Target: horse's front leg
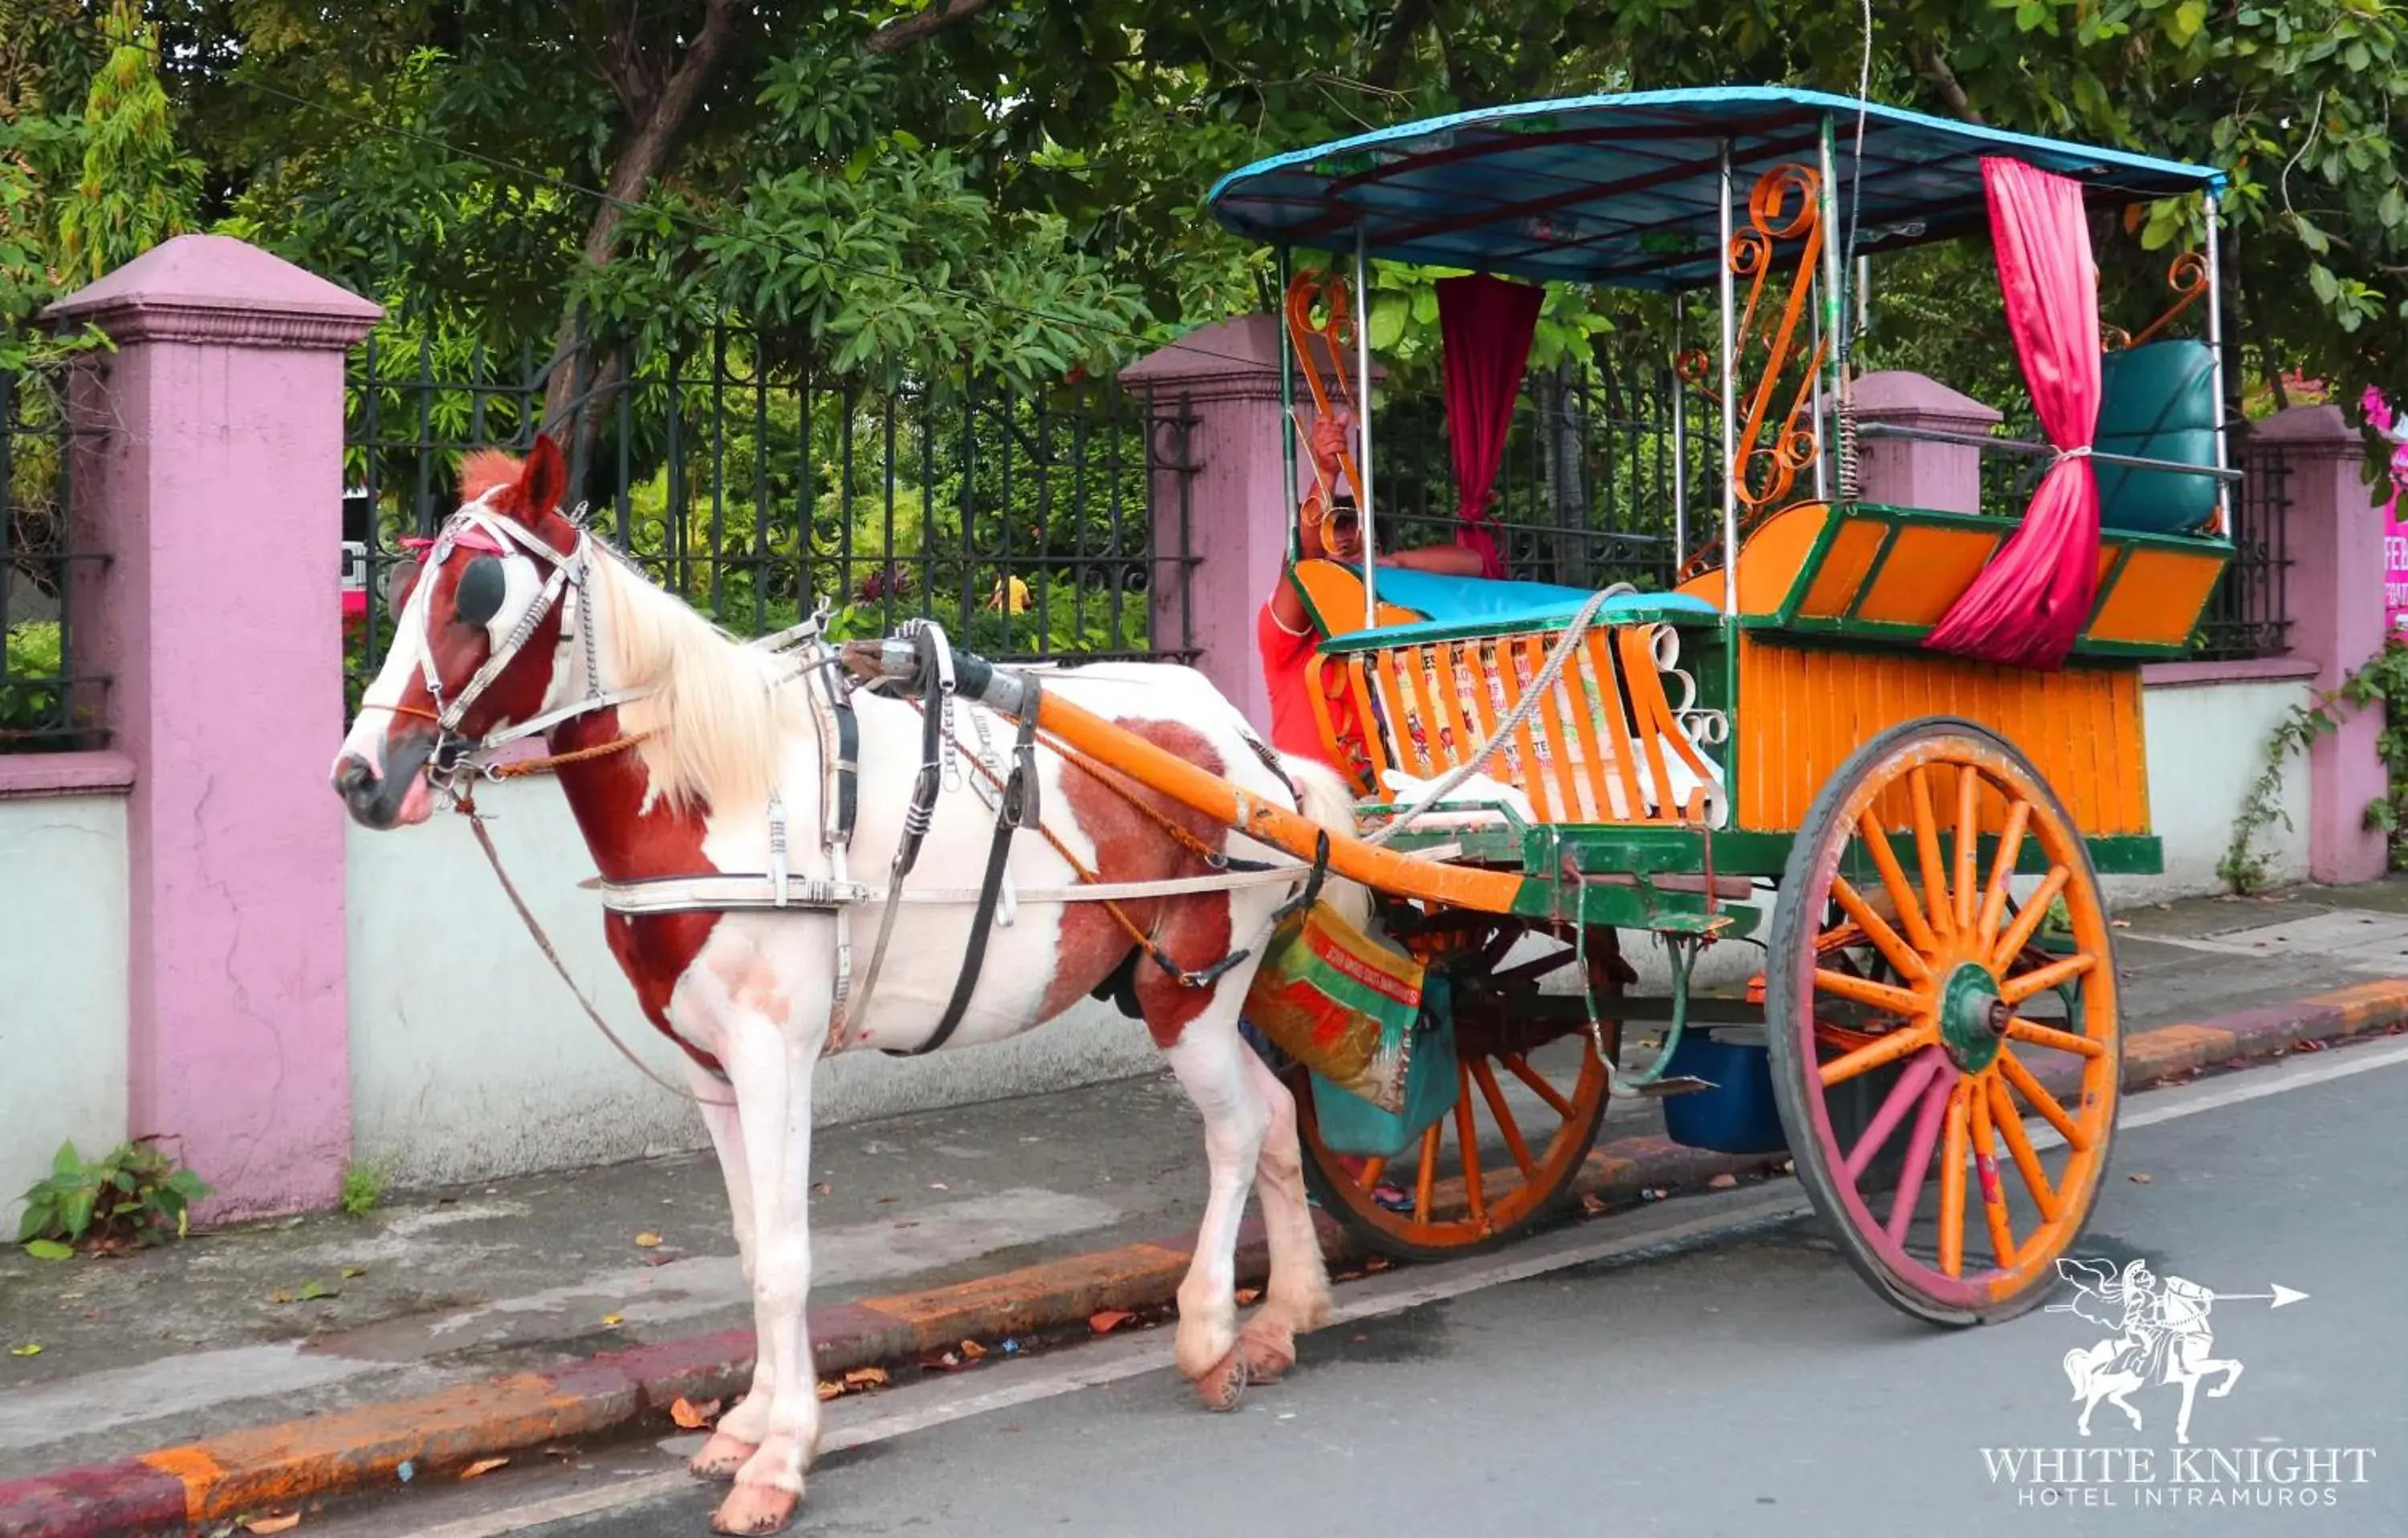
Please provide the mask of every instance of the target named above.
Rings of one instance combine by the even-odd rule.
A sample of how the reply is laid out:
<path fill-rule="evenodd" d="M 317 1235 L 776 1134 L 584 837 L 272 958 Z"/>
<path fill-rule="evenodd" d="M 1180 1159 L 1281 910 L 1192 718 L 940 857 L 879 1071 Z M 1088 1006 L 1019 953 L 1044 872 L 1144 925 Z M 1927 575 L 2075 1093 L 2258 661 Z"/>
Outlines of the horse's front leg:
<path fill-rule="evenodd" d="M 1233 1409 L 1246 1384 L 1246 1363 L 1236 1348 L 1235 1253 L 1241 1216 L 1271 1116 L 1245 1064 L 1253 1052 L 1237 1031 L 1237 1014 L 1241 999 L 1234 989 L 1225 989 L 1165 1052 L 1177 1076 L 1203 1119 L 1210 1181 L 1208 1198 L 1189 1269 L 1179 1288 L 1175 1356 L 1180 1373 L 1194 1383 L 1210 1408 Z"/>
<path fill-rule="evenodd" d="M 820 1412 L 806 1319 L 810 1255 L 807 1217 L 812 1068 L 824 1037 L 824 1022 L 796 1014 L 776 1020 L 759 1007 L 738 1003 L 725 1033 L 725 1062 L 735 1089 L 743 1148 L 752 1187 L 756 1234 L 752 1286 L 770 1405 L 761 1426 L 757 1447 L 737 1473 L 736 1484 L 714 1516 L 714 1528 L 727 1533 L 763 1533 L 780 1531 L 793 1519 L 804 1492 L 804 1473 L 816 1454 Z M 795 994 L 771 992 L 774 1003 Z"/>
<path fill-rule="evenodd" d="M 749 1291 L 754 1284 L 755 1215 L 752 1190 L 739 1121 L 730 1084 L 689 1060 L 687 1080 L 697 1100 L 719 1162 L 729 1200 L 732 1226 L 739 1255 L 740 1270 Z M 697 1478 L 730 1479 L 757 1448 L 766 1431 L 772 1401 L 767 1325 L 756 1313 L 756 1359 L 752 1384 L 744 1396 L 721 1417 L 703 1448 L 690 1460 L 689 1469 Z"/>
<path fill-rule="evenodd" d="M 2221 1398 L 2230 1394 L 2243 1371 L 2243 1364 L 2239 1358 L 2209 1362 L 2203 1365 L 2209 1370 L 2223 1369 L 2225 1374 L 2221 1382 L 2214 1387 L 2209 1390 L 2209 1397 Z"/>

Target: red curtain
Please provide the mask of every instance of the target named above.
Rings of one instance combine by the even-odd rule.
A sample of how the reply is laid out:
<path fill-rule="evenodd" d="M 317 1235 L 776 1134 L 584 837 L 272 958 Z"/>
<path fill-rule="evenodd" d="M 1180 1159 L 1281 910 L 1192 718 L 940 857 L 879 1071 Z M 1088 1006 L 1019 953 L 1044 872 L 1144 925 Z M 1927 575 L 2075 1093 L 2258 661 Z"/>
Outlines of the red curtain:
<path fill-rule="evenodd" d="M 1489 495 L 1498 469 L 1543 296 L 1541 289 L 1484 274 L 1440 280 L 1435 284 L 1441 323 L 1447 422 L 1455 479 L 1459 491 L 1455 543 L 1479 553 L 1484 577 L 1502 577 L 1502 568 L 1492 531 L 1487 529 Z"/>
<path fill-rule="evenodd" d="M 1928 647 L 1990 662 L 2045 670 L 2060 668 L 2088 617 L 2098 582 L 2100 504 L 2095 470 L 2086 453 L 2094 441 L 2101 392 L 2100 347 L 2096 270 L 2078 183 L 2015 160 L 1986 156 L 1982 163 L 2006 318 L 2043 433 L 2059 453 L 2037 487 L 2020 525 L 1925 640 Z"/>

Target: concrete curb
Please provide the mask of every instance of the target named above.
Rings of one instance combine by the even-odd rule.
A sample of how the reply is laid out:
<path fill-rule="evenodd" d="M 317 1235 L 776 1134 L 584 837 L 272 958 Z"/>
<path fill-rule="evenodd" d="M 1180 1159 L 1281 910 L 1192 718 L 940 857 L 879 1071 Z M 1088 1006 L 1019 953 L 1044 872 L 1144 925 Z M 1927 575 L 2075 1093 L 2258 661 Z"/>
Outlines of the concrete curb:
<path fill-rule="evenodd" d="M 556 1373 L 520 1374 L 235 1433 L 118 1459 L 0 1483 L 0 1531 L 15 1538 L 125 1538 L 166 1532 L 393 1483 L 406 1462 L 417 1476 L 447 1473 L 472 1461 L 662 1418 L 676 1399 L 726 1399 L 749 1384 L 755 1340 L 748 1329 L 601 1354 Z M 815 1365 L 823 1376 L 915 1358 L 973 1337 L 988 1340 L 1076 1324 L 1098 1310 L 1169 1303 L 1187 1265 L 1193 1235 L 1180 1235 L 1051 1261 L 954 1286 L 864 1300 L 810 1312 Z M 2215 1018 L 2136 1032 L 2125 1042 L 2125 1088 L 2140 1090 L 2203 1069 L 2408 1026 L 2408 979 L 2384 980 Z M 1712 1155 L 1655 1137 L 1622 1138 L 1591 1152 L 1575 1189 L 1611 1203 L 1765 1168 L 1764 1157 Z M 1258 1224 L 1250 1221 L 1240 1235 L 1240 1277 L 1258 1281 L 1268 1263 Z M 1356 1259 L 1333 1219 L 1316 1214 L 1333 1263 Z"/>

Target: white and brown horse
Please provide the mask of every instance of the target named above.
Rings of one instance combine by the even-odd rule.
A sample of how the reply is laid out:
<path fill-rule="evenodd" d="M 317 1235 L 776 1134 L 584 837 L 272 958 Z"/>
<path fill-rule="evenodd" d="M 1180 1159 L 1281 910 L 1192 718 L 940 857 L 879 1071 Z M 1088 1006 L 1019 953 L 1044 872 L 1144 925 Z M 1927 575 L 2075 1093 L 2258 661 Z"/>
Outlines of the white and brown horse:
<path fill-rule="evenodd" d="M 333 783 L 357 822 L 380 830 L 426 820 L 435 805 L 429 780 L 462 748 L 538 725 L 599 873 L 609 884 L 770 869 L 773 797 L 791 819 L 784 854 L 796 877 L 832 876 L 816 827 L 824 785 L 821 740 L 792 660 L 735 641 L 559 513 L 564 465 L 553 444 L 540 438 L 523 462 L 486 450 L 463 463 L 460 510 L 395 601 L 394 640 L 333 765 Z M 713 1521 L 722 1531 L 773 1531 L 794 1516 L 818 1438 L 819 1403 L 804 1313 L 811 1269 L 807 1218 L 813 1065 L 825 1052 L 865 1047 L 903 1053 L 927 1043 L 946 1011 L 974 911 L 960 901 L 899 905 L 889 968 L 831 1038 L 838 934 L 827 910 L 606 913 L 608 939 L 650 1021 L 682 1048 L 724 1176 L 759 1334 L 753 1382 L 693 1461 L 697 1474 L 736 1479 Z M 1201 987 L 1174 977 L 1139 950 L 1133 986 L 1144 1023 L 1203 1117 L 1210 1193 L 1191 1268 L 1178 1291 L 1177 1365 L 1216 1408 L 1294 1363 L 1293 1336 L 1325 1321 L 1328 1284 L 1305 1198 L 1291 1094 L 1241 1038 L 1238 1016 L 1255 966 L 1252 956 Z M 1029 901 L 989 933 L 984 963 L 948 1046 L 996 1041 L 1050 1020 L 1112 977 L 1136 950 L 1128 931 L 1096 902 Z M 1303 869 L 1149 792 L 1108 783 L 1039 752 L 1037 803 L 1045 829 L 1103 883 L 1163 882 L 1207 873 L 1198 847 Z M 1290 795 L 1231 705 L 1195 670 L 1168 665 L 1098 665 L 1049 675 L 1044 685 L 1264 797 Z M 923 760 L 922 714 L 911 701 L 857 690 L 859 801 L 851 868 L 882 879 L 905 831 L 906 792 Z M 1270 916 L 1302 884 L 1275 880 L 1235 888 L 1142 898 L 1121 909 L 1180 968 L 1204 970 L 1240 947 L 1258 955 Z M 963 775 L 941 788 L 911 879 L 932 889 L 976 890 L 987 864 L 996 816 Z M 1234 1294 L 1234 1246 L 1248 1189 L 1260 1189 L 1272 1264 L 1264 1303 L 1240 1330 Z M 1010 887 L 1056 893 L 1081 878 L 1047 839 L 1020 836 L 1009 847 Z M 1286 758 L 1282 767 L 1316 821 L 1351 826 L 1349 791 L 1324 767 Z M 866 941 L 881 911 L 856 910 L 853 931 Z M 1358 911 L 1366 894 L 1333 882 L 1330 894 Z M 1009 744 L 1011 724 L 993 721 L 990 735 Z"/>

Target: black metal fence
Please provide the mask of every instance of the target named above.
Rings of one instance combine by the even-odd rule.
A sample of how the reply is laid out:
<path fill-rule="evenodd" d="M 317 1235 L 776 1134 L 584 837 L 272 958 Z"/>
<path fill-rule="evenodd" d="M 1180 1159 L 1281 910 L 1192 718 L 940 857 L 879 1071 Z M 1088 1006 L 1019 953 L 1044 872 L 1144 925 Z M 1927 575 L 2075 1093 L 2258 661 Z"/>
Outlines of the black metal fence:
<path fill-rule="evenodd" d="M 909 617 L 937 617 L 962 643 L 1001 659 L 1195 658 L 1183 588 L 1196 558 L 1188 542 L 1186 411 L 1100 381 L 1039 393 L 983 381 L 882 390 L 777 362 L 754 335 L 732 326 L 624 368 L 575 359 L 588 412 L 585 434 L 560 434 L 574 444 L 572 501 L 587 502 L 593 528 L 633 556 L 652 577 L 737 634 L 767 634 L 825 604 L 838 637 L 883 634 Z M 466 448 L 531 443 L 548 372 L 472 356 L 449 368 L 424 347 L 399 356 L 369 346 L 355 355 L 349 394 L 349 471 L 357 489 L 353 539 L 366 590 L 377 594 L 405 536 L 428 534 L 457 504 L 456 464 Z M 374 601 L 354 627 L 349 660 L 354 690 L 386 650 L 390 624 Z"/>
<path fill-rule="evenodd" d="M 0 372 L 0 754 L 101 749 L 108 740 L 100 699 L 108 682 L 83 667 L 76 630 L 79 586 L 107 561 L 106 553 L 79 548 L 68 513 L 74 430 L 65 409 L 64 376 L 46 372 L 24 377 Z"/>
<path fill-rule="evenodd" d="M 2286 540 L 2292 469 L 2286 453 L 2278 444 L 2244 448 L 2237 467 L 2244 473 L 2230 490 L 2233 555 L 2212 593 L 2194 639 L 2194 655 L 2202 660 L 2236 660 L 2284 655 L 2289 651 L 2291 624 L 2286 582 L 2291 562 Z M 2376 560 L 2379 553 L 2369 551 L 2366 559 Z"/>
<path fill-rule="evenodd" d="M 1673 586 L 1678 537 L 1684 523 L 1689 551 L 1720 532 L 1719 407 L 1675 378 L 1668 358 L 1627 363 L 1610 370 L 1572 367 L 1530 374 L 1518 400 L 1490 503 L 1491 524 L 1508 578 L 1592 588 L 1624 580 L 1647 592 Z M 1441 397 L 1421 393 L 1380 404 L 1373 421 L 1373 482 L 1383 542 L 1400 548 L 1451 541 L 1456 527 L 1457 490 Z"/>

